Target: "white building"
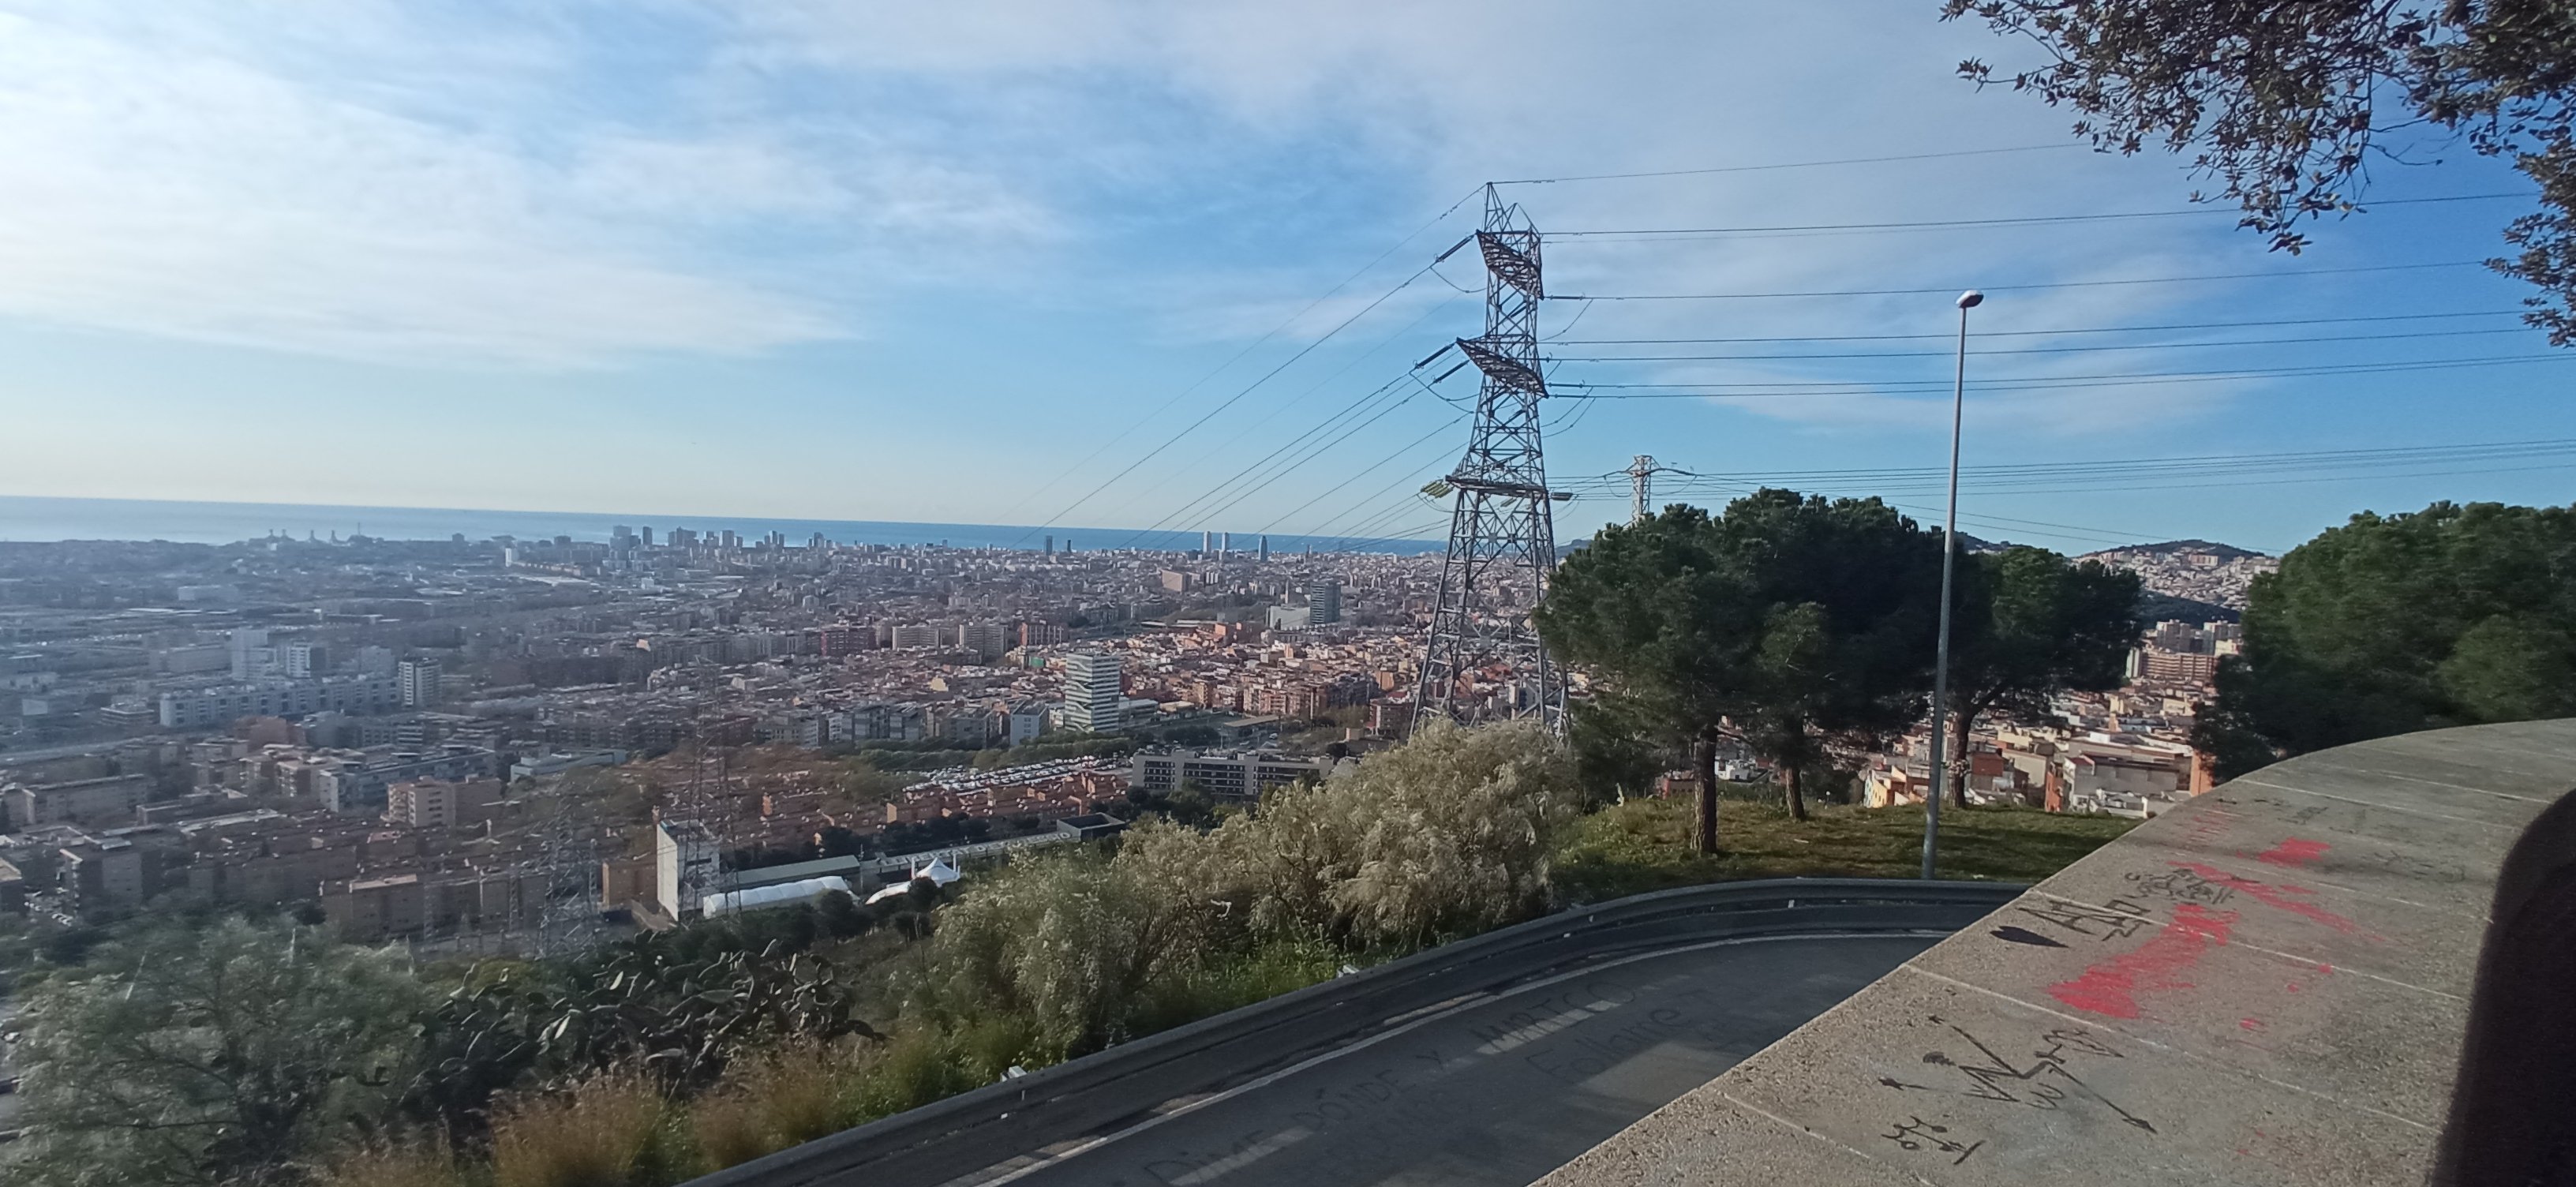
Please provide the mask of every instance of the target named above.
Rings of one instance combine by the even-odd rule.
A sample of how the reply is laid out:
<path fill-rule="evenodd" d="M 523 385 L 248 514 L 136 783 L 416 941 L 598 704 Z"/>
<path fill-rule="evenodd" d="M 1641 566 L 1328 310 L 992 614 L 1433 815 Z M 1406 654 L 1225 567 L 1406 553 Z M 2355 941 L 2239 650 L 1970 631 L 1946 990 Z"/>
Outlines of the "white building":
<path fill-rule="evenodd" d="M 263 628 L 238 628 L 231 631 L 229 637 L 230 669 L 233 679 L 242 681 L 259 679 L 272 674 L 275 656 L 274 650 L 269 644 L 269 633 Z"/>
<path fill-rule="evenodd" d="M 1066 657 L 1064 721 L 1068 729 L 1089 732 L 1111 732 L 1122 727 L 1124 710 L 1122 669 L 1119 657 L 1113 654 L 1080 651 Z"/>
<path fill-rule="evenodd" d="M 271 680 L 161 693 L 159 700 L 159 723 L 166 729 L 217 728 L 243 717 L 264 716 L 297 718 L 324 711 L 363 715 L 391 712 L 403 704 L 399 685 L 392 677 L 359 675 L 302 680 Z"/>
<path fill-rule="evenodd" d="M 707 895 L 716 890 L 720 863 L 719 849 L 711 831 L 697 821 L 664 820 L 656 828 L 656 904 L 669 919 L 677 920 L 699 908 Z"/>
<path fill-rule="evenodd" d="M 404 707 L 422 707 L 436 705 L 443 701 L 442 673 L 441 664 L 432 660 L 404 660 L 397 665 L 397 678 L 401 702 Z"/>

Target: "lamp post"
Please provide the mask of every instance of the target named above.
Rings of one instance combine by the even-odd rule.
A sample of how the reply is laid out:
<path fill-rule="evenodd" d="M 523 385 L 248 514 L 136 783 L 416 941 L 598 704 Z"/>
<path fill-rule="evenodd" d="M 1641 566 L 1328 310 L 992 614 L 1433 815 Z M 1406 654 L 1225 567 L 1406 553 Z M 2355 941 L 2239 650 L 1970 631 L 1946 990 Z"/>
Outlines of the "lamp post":
<path fill-rule="evenodd" d="M 1935 686 L 1931 706 L 1931 778 L 1926 794 L 1926 815 L 1920 875 L 1927 880 L 1935 877 L 1940 807 L 1946 787 L 1946 706 L 1953 596 L 1961 425 L 1964 405 L 1965 350 L 1967 341 L 1968 311 L 1983 302 L 1982 293 L 1970 289 L 1955 300 L 1960 313 L 1946 509 L 1936 644 Z"/>

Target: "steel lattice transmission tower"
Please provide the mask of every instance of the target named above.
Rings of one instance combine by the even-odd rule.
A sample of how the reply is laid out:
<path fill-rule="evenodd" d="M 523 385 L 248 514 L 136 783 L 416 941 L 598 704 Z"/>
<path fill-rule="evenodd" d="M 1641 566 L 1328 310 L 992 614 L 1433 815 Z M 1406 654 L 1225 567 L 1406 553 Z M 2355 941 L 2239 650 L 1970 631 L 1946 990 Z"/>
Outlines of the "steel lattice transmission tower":
<path fill-rule="evenodd" d="M 1455 493 L 1452 527 L 1417 692 L 1416 726 L 1441 715 L 1469 724 L 1535 716 L 1559 734 L 1564 730 L 1565 684 L 1537 635 L 1529 613 L 1545 592 L 1556 560 L 1551 505 L 1542 452 L 1540 406 L 1547 394 L 1537 340 L 1537 315 L 1544 297 L 1539 233 L 1518 206 L 1505 204 L 1494 186 L 1487 186 L 1483 228 L 1474 236 L 1488 270 L 1484 334 L 1455 344 L 1482 374 L 1469 448 L 1445 483 Z M 1461 687 L 1469 683 L 1500 684 L 1487 695 Z"/>
<path fill-rule="evenodd" d="M 1653 513 L 1652 505 L 1652 477 L 1659 469 L 1650 455 L 1636 455 L 1627 473 L 1633 482 L 1631 524 L 1640 523 Z"/>

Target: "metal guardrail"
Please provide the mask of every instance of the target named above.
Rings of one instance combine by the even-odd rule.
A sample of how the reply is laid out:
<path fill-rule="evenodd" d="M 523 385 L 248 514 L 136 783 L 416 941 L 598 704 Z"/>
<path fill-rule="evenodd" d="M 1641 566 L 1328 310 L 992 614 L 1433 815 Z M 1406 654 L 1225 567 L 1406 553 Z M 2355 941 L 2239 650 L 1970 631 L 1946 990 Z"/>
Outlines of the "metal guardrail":
<path fill-rule="evenodd" d="M 929 1187 L 1056 1143 L 1100 1132 L 1178 1096 L 1220 1090 L 1298 1058 L 1342 1045 L 1416 1011 L 1504 988 L 1570 966 L 1631 953 L 1717 939 L 1855 932 L 1954 931 L 2013 900 L 2025 888 L 2016 884 L 1857 879 L 1778 879 L 1675 889 L 1569 910 L 1435 948 L 869 1123 L 694 1180 L 687 1187 L 800 1187 L 863 1183 L 871 1187 Z"/>

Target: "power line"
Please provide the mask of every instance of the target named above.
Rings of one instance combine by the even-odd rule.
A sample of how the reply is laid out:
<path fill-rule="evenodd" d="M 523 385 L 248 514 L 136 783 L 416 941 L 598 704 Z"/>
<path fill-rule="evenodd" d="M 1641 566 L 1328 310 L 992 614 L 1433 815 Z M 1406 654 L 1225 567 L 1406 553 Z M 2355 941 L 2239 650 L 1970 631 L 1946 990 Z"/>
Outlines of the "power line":
<path fill-rule="evenodd" d="M 2560 355 L 2506 356 L 2399 363 L 2332 365 L 2197 372 L 2117 373 L 1996 381 L 1979 384 L 1980 391 L 2023 391 L 2097 387 L 2140 386 L 2174 382 L 2436 370 L 2576 360 L 2576 354 Z M 1643 398 L 1741 398 L 1785 393 L 1776 389 L 1847 389 L 1842 391 L 1812 393 L 1826 395 L 1940 390 L 1948 385 L 1927 381 L 1783 381 L 1779 382 L 1562 384 L 1552 395 L 1568 399 Z M 1612 395 L 1597 394 L 1600 389 L 1644 389 Z M 1708 388 L 1757 389 L 1744 391 L 1664 390 Z"/>
<path fill-rule="evenodd" d="M 1430 432 L 1400 447 L 1383 459 L 1364 468 L 1352 480 L 1370 474 L 1404 456 L 1426 442 L 1451 431 L 1463 422 L 1464 418 L 1456 418 L 1437 426 Z M 1318 492 L 1305 502 L 1283 513 L 1261 529 L 1261 533 L 1266 534 L 1283 522 L 1333 493 L 1333 487 Z"/>
<path fill-rule="evenodd" d="M 1969 350 L 1970 357 L 2186 349 L 2206 349 L 2243 346 L 2380 341 L 2531 333 L 2530 328 L 2518 326 L 2492 329 L 2433 331 L 2380 334 L 2316 336 L 2186 342 L 2122 343 L 2095 345 Z M 1818 353 L 1642 355 L 1557 355 L 1553 361 L 1606 363 L 1635 362 L 1880 359 L 1953 357 L 1952 352 L 1935 350 Z"/>
<path fill-rule="evenodd" d="M 1978 338 L 2105 334 L 2426 320 L 2525 315 L 2528 309 L 2501 310 L 2192 323 L 2026 330 L 1979 331 Z M 1579 339 L 1559 337 L 1548 340 L 1553 345 L 1656 345 L 1934 340 L 1949 341 L 1955 336 L 1952 332 L 1895 334 L 1662 338 L 1611 338 Z"/>
<path fill-rule="evenodd" d="M 1432 264 L 1421 268 L 1270 370 L 1077 499 L 1043 523 L 1024 532 L 1018 543 L 1024 543 L 1029 537 L 1046 528 L 1054 526 L 1065 517 L 1247 396 L 1252 392 L 1400 292 L 1431 270 Z"/>
<path fill-rule="evenodd" d="M 2021 216 L 1969 219 L 1913 220 L 1858 223 L 1764 225 L 1729 227 L 1573 230 L 1550 230 L 1550 237 L 1621 238 L 1683 238 L 1705 236 L 1749 236 L 1775 234 L 1859 233 L 1891 231 L 1978 228 L 2240 214 L 2235 208 L 2203 207 L 2170 210 Z M 2492 193 L 2383 200 L 2372 204 L 2382 206 L 2532 198 L 2530 194 Z"/>
<path fill-rule="evenodd" d="M 1026 494 L 1000 517 L 1006 519 L 1057 483 L 1083 469 L 1100 456 L 1188 396 L 1299 321 L 1332 297 L 1389 258 L 1405 245 L 1452 215 L 1467 202 L 1483 192 L 1483 187 L 1476 187 L 1439 214 L 1402 238 L 1304 307 L 1283 321 L 1239 352 L 1127 427 L 1060 474 Z M 1391 296 L 1420 277 L 1420 273 L 1416 273 L 1387 295 Z M 1317 343 L 1311 344 L 1289 361 L 1293 362 L 1324 339 L 1319 339 Z M 1066 513 L 1092 496 L 1087 494 L 1083 499 L 1068 507 Z M 1056 519 L 1051 519 L 1039 529 L 1056 524 Z M 1342 327 L 1338 327 L 1324 336 L 1328 339 Z M 1256 380 L 1254 386 L 1270 377 L 1266 374 L 1262 380 Z M 1029 534 L 1025 533 L 1019 542 L 1025 542 Z M 1373 302 L 1369 308 L 1373 308 L 1377 302 Z M 1233 399 L 1241 399 L 1240 393 Z"/>
<path fill-rule="evenodd" d="M 1491 185 L 1531 185 L 1589 181 L 1637 179 L 1889 163 L 2088 148 L 2085 144 L 2061 141 L 2046 144 L 1829 160 L 1590 175 L 1580 175 L 1495 181 Z"/>
<path fill-rule="evenodd" d="M 2368 466 L 2510 457 L 2534 454 L 2576 453 L 2576 438 L 2523 441 L 2473 442 L 2446 445 L 2090 459 L 2059 462 L 1993 463 L 1962 467 L 1962 478 L 1981 480 L 2039 475 L 2072 475 L 2099 473 L 2125 478 L 2143 471 L 2172 470 L 2207 472 L 2215 470 L 2288 469 L 2350 465 Z M 1721 478 L 1793 484 L 1822 479 L 1878 481 L 1940 478 L 1947 472 L 1939 467 L 1906 467 L 1786 471 L 1733 471 L 1720 475 L 1666 467 L 1684 479 Z M 1626 487 L 1630 476 L 1625 470 L 1560 479 L 1559 486 L 1589 486 L 1605 490 Z"/>
<path fill-rule="evenodd" d="M 2187 276 L 2053 282 L 1982 286 L 1986 292 L 2019 291 L 2250 279 L 2298 279 L 2312 276 L 2486 266 L 2485 260 L 2309 269 L 2291 272 L 2272 271 Z M 1718 300 L 1945 294 L 1955 293 L 1957 285 L 1931 288 L 1687 294 L 1548 294 L 1547 300 L 1598 301 Z"/>

